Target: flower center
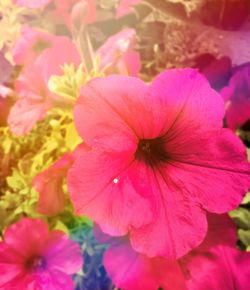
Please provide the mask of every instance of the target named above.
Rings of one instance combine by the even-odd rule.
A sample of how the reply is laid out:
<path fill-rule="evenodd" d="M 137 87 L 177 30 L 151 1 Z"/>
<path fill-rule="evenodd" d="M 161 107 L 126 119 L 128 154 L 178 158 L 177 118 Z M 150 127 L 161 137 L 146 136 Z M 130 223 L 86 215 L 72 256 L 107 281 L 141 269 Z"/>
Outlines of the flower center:
<path fill-rule="evenodd" d="M 46 269 L 47 265 L 46 261 L 43 257 L 39 256 L 33 256 L 27 260 L 25 264 L 26 269 L 30 271 L 37 271 Z"/>
<path fill-rule="evenodd" d="M 48 48 L 51 46 L 49 42 L 44 40 L 38 40 L 33 46 L 32 48 L 34 52 L 39 53 Z"/>
<path fill-rule="evenodd" d="M 162 162 L 166 162 L 169 158 L 169 157 L 164 147 L 164 143 L 161 137 L 157 137 L 159 138 L 151 139 L 142 139 L 139 141 L 135 155 L 136 160 L 142 160 L 151 166 L 153 166 L 157 165 Z"/>

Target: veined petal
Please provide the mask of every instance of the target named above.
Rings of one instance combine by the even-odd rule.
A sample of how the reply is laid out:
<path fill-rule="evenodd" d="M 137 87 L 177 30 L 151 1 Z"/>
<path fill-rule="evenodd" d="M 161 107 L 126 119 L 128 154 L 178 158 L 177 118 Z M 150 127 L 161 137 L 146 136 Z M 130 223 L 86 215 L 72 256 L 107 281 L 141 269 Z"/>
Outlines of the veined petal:
<path fill-rule="evenodd" d="M 150 221 L 152 215 L 149 201 L 137 192 L 127 177 L 127 172 L 133 164 L 133 156 L 129 156 L 125 153 L 121 155 L 117 153 L 105 153 L 96 151 L 92 151 L 77 159 L 73 166 L 69 171 L 68 176 L 68 184 L 69 190 L 75 209 L 78 214 L 84 214 L 89 216 L 98 223 L 105 233 L 117 235 L 125 235 L 132 226 L 137 228 Z"/>
<path fill-rule="evenodd" d="M 206 79 L 194 69 L 171 69 L 163 72 L 154 79 L 150 87 L 151 93 L 154 96 L 159 108 L 159 114 L 165 114 L 165 119 L 162 135 L 171 130 L 172 132 L 181 133 L 188 129 L 199 131 L 211 129 L 221 128 L 224 115 L 224 103 L 222 97 L 215 91 L 211 87 Z"/>
<path fill-rule="evenodd" d="M 173 139 L 166 143 L 166 150 L 171 153 L 171 163 L 179 169 L 175 171 L 169 176 L 178 184 L 182 185 L 184 190 L 190 194 L 197 197 L 197 201 L 206 209 L 210 212 L 219 213 L 223 213 L 233 209 L 239 205 L 250 185 L 250 165 L 247 160 L 246 150 L 240 139 L 232 132 L 228 129 L 223 129 L 216 131 L 206 132 L 202 135 L 185 132 L 179 137 Z M 168 167 L 164 174 L 169 175 Z"/>

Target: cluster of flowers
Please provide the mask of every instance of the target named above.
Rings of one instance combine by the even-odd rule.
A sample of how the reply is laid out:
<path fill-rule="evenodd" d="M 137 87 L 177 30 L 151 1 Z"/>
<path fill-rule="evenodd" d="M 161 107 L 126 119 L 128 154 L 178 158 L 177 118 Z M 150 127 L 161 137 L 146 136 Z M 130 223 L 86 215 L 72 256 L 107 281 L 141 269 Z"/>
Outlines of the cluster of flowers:
<path fill-rule="evenodd" d="M 88 44 L 88 35 L 84 26 L 96 20 L 95 1 L 64 1 L 50 0 L 38 1 L 16 0 L 17 5 L 39 9 L 52 5 L 50 11 L 62 18 L 73 36 L 74 42 L 67 36 L 59 36 L 27 26 L 22 27 L 20 38 L 16 42 L 11 52 L 15 66 L 19 71 L 15 81 L 16 102 L 11 108 L 7 120 L 10 131 L 18 136 L 27 134 L 55 108 L 73 113 L 73 123 L 78 133 L 78 145 L 33 179 L 32 184 L 39 194 L 37 212 L 51 218 L 63 212 L 67 203 L 63 187 L 65 178 L 70 198 L 76 215 L 86 215 L 94 222 L 93 233 L 98 243 L 108 245 L 104 247 L 103 265 L 115 286 L 127 290 L 156 290 L 160 287 L 166 290 L 181 290 L 234 289 L 245 290 L 248 284 L 250 254 L 236 249 L 237 236 L 234 225 L 226 213 L 239 206 L 250 186 L 250 166 L 248 162 L 245 145 L 235 133 L 236 128 L 244 125 L 250 118 L 250 64 L 245 64 L 226 71 L 220 69 L 216 80 L 212 65 L 197 69 L 187 68 L 166 70 L 157 75 L 151 83 L 145 83 L 138 76 L 140 68 L 140 56 L 135 50 L 135 30 L 128 27 L 112 37 L 94 52 Z M 54 290 L 74 288 L 73 275 L 83 267 L 83 248 L 61 231 L 49 228 L 44 218 L 23 217 L 4 231 L 0 247 L 0 289 Z M 8 83 L 12 68 L 2 53 L 0 57 L 1 65 L 7 72 L 1 80 L 0 93 L 3 99 L 13 93 Z M 125 16 L 138 1 L 120 1 L 116 17 Z M 89 64 L 88 56 L 92 57 L 91 61 L 100 57 L 98 67 L 93 71 L 93 63 Z M 227 60 L 221 59 L 219 65 L 228 66 Z M 226 111 L 227 128 L 222 127 Z M 83 24 L 78 22 L 84 18 Z"/>

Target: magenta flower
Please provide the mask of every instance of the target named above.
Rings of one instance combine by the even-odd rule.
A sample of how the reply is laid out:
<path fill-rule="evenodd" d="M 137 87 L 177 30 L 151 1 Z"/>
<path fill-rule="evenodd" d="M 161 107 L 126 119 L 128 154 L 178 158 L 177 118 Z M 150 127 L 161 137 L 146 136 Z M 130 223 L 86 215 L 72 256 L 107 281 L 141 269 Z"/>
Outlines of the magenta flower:
<path fill-rule="evenodd" d="M 63 211 L 66 205 L 66 199 L 65 194 L 63 191 L 63 182 L 66 177 L 67 173 L 69 169 L 72 165 L 77 156 L 87 152 L 90 148 L 83 143 L 76 148 L 74 152 L 69 152 L 65 154 L 58 160 L 47 169 L 39 173 L 33 180 L 32 184 L 35 189 L 39 192 L 39 199 L 37 207 L 37 211 L 48 216 L 53 216 L 58 214 Z"/>
<path fill-rule="evenodd" d="M 49 232 L 47 225 L 44 221 L 37 219 L 24 218 L 11 226 L 4 232 L 4 241 L 0 242 L 0 266 L 1 272 L 0 289 L 9 290 L 17 289 L 24 290 L 56 290 L 58 289 L 73 290 L 73 279 L 69 276 L 80 270 L 82 265 L 82 260 L 80 246 L 76 243 L 70 240 L 63 232 L 55 230 Z"/>
<path fill-rule="evenodd" d="M 61 105 L 65 103 L 64 99 L 51 93 L 48 88 L 48 82 L 52 74 L 58 75 L 62 74 L 61 66 L 65 63 L 74 63 L 77 67 L 80 63 L 80 57 L 75 46 L 67 37 L 55 36 L 53 41 L 53 45 L 43 51 L 40 55 L 36 57 L 34 62 L 27 64 L 16 81 L 16 91 L 19 98 L 11 110 L 8 120 L 10 130 L 17 135 L 22 135 L 28 133 L 34 126 L 37 122 L 45 117 L 48 110 L 54 106 L 59 104 Z M 22 58 L 20 55 L 20 60 L 27 60 L 24 53 Z"/>
<path fill-rule="evenodd" d="M 158 257 L 150 258 L 145 255 L 135 252 L 131 246 L 128 238 L 113 238 L 103 235 L 100 230 L 95 230 L 95 235 L 97 240 L 101 243 L 105 243 L 110 245 L 104 254 L 103 263 L 106 270 L 112 281 L 117 288 L 121 288 L 125 290 L 156 290 L 161 287 L 165 290 L 187 290 L 184 277 L 181 269 L 177 261 L 163 258 L 164 257 Z"/>
<path fill-rule="evenodd" d="M 137 76 L 140 70 L 141 65 L 140 61 L 140 57 L 139 53 L 134 50 L 135 45 L 136 41 L 136 34 L 135 29 L 127 28 L 110 37 L 97 51 L 96 54 L 101 56 L 101 67 L 103 68 L 108 66 L 108 73 L 116 73 L 126 75 Z"/>
<path fill-rule="evenodd" d="M 42 8 L 50 2 L 52 1 L 50 0 L 14 0 L 14 3 L 20 6 L 23 6 L 29 8 Z"/>
<path fill-rule="evenodd" d="M 118 18 L 124 16 L 132 11 L 132 7 L 140 2 L 142 1 L 140 0 L 120 0 L 119 5 L 116 12 L 116 17 Z"/>
<path fill-rule="evenodd" d="M 99 229 L 95 228 L 95 236 L 100 243 L 105 243 L 109 244 L 109 248 L 105 251 L 103 263 L 107 272 L 116 286 L 126 290 L 155 290 L 161 287 L 165 290 L 220 290 L 224 289 L 231 290 L 243 290 L 247 289 L 250 272 L 249 264 L 250 260 L 250 253 L 242 252 L 236 249 L 236 235 L 235 226 L 228 216 L 224 215 L 208 215 L 209 226 L 208 233 L 202 244 L 185 256 L 178 260 L 171 260 L 160 257 L 151 258 L 139 253 L 135 252 L 126 238 L 112 238 L 102 233 Z"/>
<path fill-rule="evenodd" d="M 237 130 L 237 127 L 241 126 L 250 119 L 250 63 L 243 66 L 236 71 L 231 78 L 228 85 L 221 90 L 221 94 L 225 101 L 226 107 L 226 116 L 227 126 L 233 130 Z"/>
<path fill-rule="evenodd" d="M 205 236 L 207 229 L 206 212 L 223 213 L 238 206 L 249 186 L 250 180 L 250 170 L 244 146 L 231 130 L 222 128 L 222 121 L 224 113 L 224 103 L 220 96 L 211 88 L 206 80 L 194 69 L 174 69 L 163 72 L 149 85 L 136 78 L 115 75 L 90 81 L 82 90 L 74 111 L 75 123 L 80 135 L 93 149 L 76 160 L 68 175 L 68 186 L 74 206 L 78 214 L 88 215 L 97 222 L 104 232 L 113 235 L 124 235 L 129 233 L 132 245 L 135 250 L 151 256 L 161 255 L 170 258 L 180 257 L 201 243 Z"/>
<path fill-rule="evenodd" d="M 199 247 L 183 258 L 179 260 L 179 263 L 185 276 L 186 283 L 188 290 L 209 290 L 207 289 L 220 290 L 224 289 L 231 290 L 244 290 L 248 288 L 250 271 L 250 253 L 239 251 L 241 250 L 236 249 L 236 242 L 237 238 L 235 226 L 228 216 L 224 215 L 209 215 L 209 226 L 208 233 L 205 240 Z"/>

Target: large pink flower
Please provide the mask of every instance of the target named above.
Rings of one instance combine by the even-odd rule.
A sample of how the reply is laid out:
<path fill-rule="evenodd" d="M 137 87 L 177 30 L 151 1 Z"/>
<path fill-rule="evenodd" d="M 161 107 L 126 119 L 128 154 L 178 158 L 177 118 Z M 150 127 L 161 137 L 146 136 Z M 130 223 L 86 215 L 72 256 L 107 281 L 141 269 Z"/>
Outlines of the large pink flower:
<path fill-rule="evenodd" d="M 241 126 L 250 119 L 250 63 L 243 66 L 236 71 L 230 80 L 229 84 L 221 90 L 221 94 L 225 101 L 226 107 L 226 118 L 228 127 L 232 129 L 232 130 L 236 130 L 238 126 Z"/>
<path fill-rule="evenodd" d="M 74 152 L 70 152 L 66 153 L 58 160 L 47 169 L 41 172 L 33 179 L 32 184 L 35 189 L 39 192 L 39 198 L 38 202 L 37 211 L 41 213 L 49 216 L 53 216 L 58 214 L 63 211 L 66 205 L 66 199 L 65 195 L 63 191 L 63 182 L 66 177 L 67 173 L 69 169 L 72 165 L 77 156 L 88 151 L 90 148 L 83 143 L 76 148 Z"/>
<path fill-rule="evenodd" d="M 139 53 L 134 50 L 135 45 L 136 41 L 136 34 L 135 29 L 127 28 L 110 37 L 97 51 L 96 54 L 101 56 L 101 67 L 103 68 L 108 66 L 108 72 L 117 73 L 125 75 L 137 76 L 140 70 L 141 65 L 140 61 L 140 57 Z"/>
<path fill-rule="evenodd" d="M 223 100 L 209 85 L 207 81 L 197 71 L 190 69 L 174 69 L 163 72 L 149 85 L 136 78 L 116 75 L 93 80 L 83 87 L 74 112 L 75 123 L 80 135 L 93 150 L 77 159 L 68 175 L 68 184 L 74 206 L 78 213 L 88 215 L 99 224 L 103 231 L 112 235 L 124 235 L 130 233 L 131 242 L 135 250 L 153 256 L 159 255 L 174 258 L 184 255 L 203 240 L 207 230 L 206 211 L 220 213 L 225 212 L 238 206 L 249 186 L 250 180 L 250 170 L 243 144 L 230 130 L 221 128 L 224 110 Z"/>
<path fill-rule="evenodd" d="M 0 289 L 9 290 L 19 289 L 22 290 L 55 290 L 62 289 L 73 290 L 73 279 L 69 276 L 81 269 L 82 263 L 81 251 L 78 244 L 70 240 L 63 232 L 54 230 L 49 232 L 47 225 L 42 220 L 38 219 L 24 218 L 11 226 L 4 232 L 4 241 L 0 242 L 0 268 L 1 274 L 0 285 Z"/>
<path fill-rule="evenodd" d="M 250 253 L 242 252 L 236 249 L 236 233 L 234 225 L 228 216 L 224 215 L 208 215 L 209 226 L 208 233 L 205 240 L 201 245 L 179 260 L 171 260 L 160 257 L 149 258 L 145 255 L 135 252 L 126 238 L 112 238 L 102 233 L 99 229 L 95 228 L 95 236 L 99 242 L 108 244 L 109 248 L 105 251 L 103 263 L 109 275 L 116 286 L 126 290 L 157 290 L 160 286 L 165 290 L 230 290 L 244 290 L 247 288 L 250 271 L 249 265 L 250 259 Z"/>
<path fill-rule="evenodd" d="M 16 87 L 16 91 L 19 98 L 11 110 L 8 120 L 11 131 L 17 135 L 22 135 L 28 133 L 38 121 L 43 119 L 50 108 L 57 104 L 61 104 L 65 101 L 61 98 L 51 93 L 48 88 L 48 82 L 52 74 L 60 75 L 62 73 L 61 66 L 65 63 L 74 63 L 77 67 L 80 63 L 80 57 L 75 46 L 67 37 L 59 36 L 54 36 L 53 43 L 50 47 L 45 49 L 39 56 L 35 56 L 35 61 L 30 63 L 31 59 L 28 58 L 29 54 L 20 55 L 20 61 L 27 61 L 28 63 L 23 70 L 15 83 Z M 29 51 L 24 42 L 20 47 L 20 50 L 23 46 Z"/>

